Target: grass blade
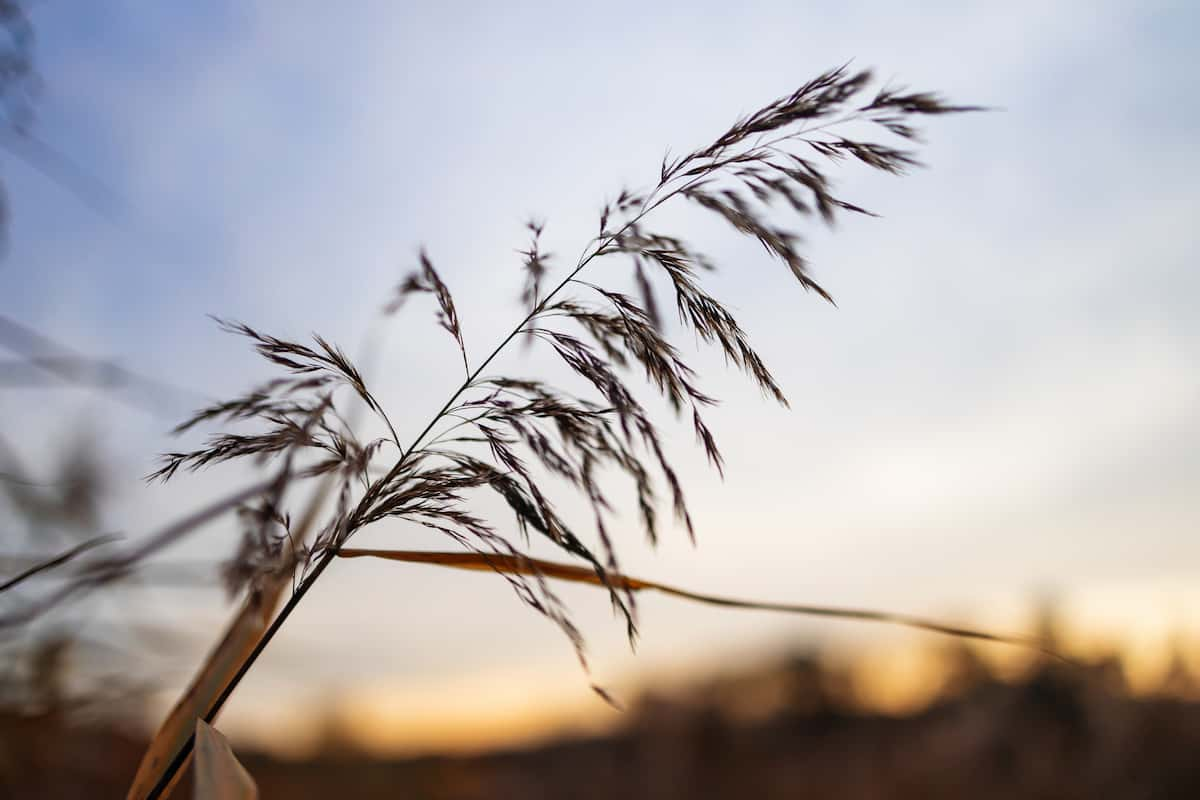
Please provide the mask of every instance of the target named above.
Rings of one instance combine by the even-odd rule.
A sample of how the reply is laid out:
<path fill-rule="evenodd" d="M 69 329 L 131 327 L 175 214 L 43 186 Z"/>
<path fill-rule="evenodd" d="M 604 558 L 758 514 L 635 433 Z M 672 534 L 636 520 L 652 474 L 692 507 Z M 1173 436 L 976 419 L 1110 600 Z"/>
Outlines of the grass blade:
<path fill-rule="evenodd" d="M 12 577 L 0 584 L 0 592 L 5 591 L 42 572 L 57 567 L 70 561 L 93 548 L 116 541 L 121 537 L 114 535 L 102 535 L 88 540 L 57 555 L 33 565 L 17 575 Z"/>
<path fill-rule="evenodd" d="M 88 564 L 74 575 L 70 581 L 53 593 L 33 603 L 4 614 L 0 614 L 0 632 L 28 623 L 49 610 L 80 592 L 105 584 L 124 576 L 137 564 L 149 556 L 237 506 L 269 490 L 275 484 L 273 479 L 237 492 L 159 530 L 137 546 L 124 553 Z"/>
<path fill-rule="evenodd" d="M 987 632 L 908 615 L 875 610 L 746 600 L 699 593 L 662 583 L 618 574 L 611 574 L 606 577 L 610 585 L 626 591 L 653 591 L 708 605 L 891 624 L 939 634 L 1032 648 L 1059 660 L 1065 660 L 1062 656 L 1047 650 L 1033 639 Z M 492 554 L 343 548 L 337 554 L 344 558 L 371 557 L 408 563 L 422 563 L 472 571 L 493 571 L 510 574 L 533 575 L 601 587 L 606 586 L 592 568 L 538 559 Z"/>

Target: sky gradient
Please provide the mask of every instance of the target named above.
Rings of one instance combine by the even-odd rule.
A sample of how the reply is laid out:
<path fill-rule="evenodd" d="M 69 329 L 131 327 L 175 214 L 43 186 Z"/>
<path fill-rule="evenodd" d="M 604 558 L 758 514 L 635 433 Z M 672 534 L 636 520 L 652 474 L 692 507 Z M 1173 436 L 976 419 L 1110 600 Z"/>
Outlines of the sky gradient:
<path fill-rule="evenodd" d="M 319 333 L 359 353 L 384 301 L 424 245 L 455 295 L 470 349 L 486 353 L 517 319 L 524 221 L 545 219 L 548 250 L 573 263 L 606 197 L 654 181 L 662 154 L 705 144 L 735 119 L 839 62 L 877 68 L 880 78 L 998 110 L 928 122 L 927 168 L 901 179 L 846 168 L 842 196 L 883 216 L 805 232 L 816 277 L 839 301 L 836 309 L 803 290 L 756 246 L 691 215 L 667 218 L 722 267 L 709 286 L 735 310 L 792 402 L 790 411 L 770 406 L 709 352 L 694 361 L 722 405 L 711 418 L 728 460 L 725 481 L 707 471 L 682 428 L 672 438 L 694 506 L 699 545 L 678 531 L 652 551 L 631 528 L 622 551 L 629 572 L 730 595 L 887 608 L 1014 624 L 1032 592 L 1058 591 L 1090 623 L 1161 638 L 1173 626 L 1195 633 L 1200 478 L 1200 277 L 1197 273 L 1200 83 L 1193 43 L 1200 16 L 1192 3 L 886 3 L 436 4 L 206 3 L 204 12 L 118 1 L 102 12 L 41 3 L 34 13 L 43 90 L 35 133 L 80 167 L 50 178 L 10 154 L 2 167 L 13 215 L 9 251 L 0 266 L 0 312 L 84 350 L 185 388 L 198 399 L 232 396 L 264 374 L 246 344 L 219 332 L 206 314 L 239 319 L 284 338 Z M 334 565 L 228 708 L 229 726 L 264 731 L 301 700 L 371 708 L 398 731 L 451 706 L 506 718 L 504 709 L 596 704 L 561 634 L 522 607 L 500 579 L 356 561 Z M 212 471 L 159 488 L 141 484 L 171 422 L 90 393 L 0 393 L 6 433 L 34 463 L 86 419 L 114 458 L 109 528 L 145 533 L 246 477 L 236 470 Z M 640 673 L 723 663 L 806 637 L 879 642 L 892 632 L 716 611 L 648 597 L 639 656 L 631 656 L 602 596 L 565 589 L 591 644 L 596 680 L 617 685 Z M 369 374 L 406 436 L 417 432 L 458 381 L 456 355 L 424 304 L 414 302 L 388 330 Z M 197 642 L 162 660 L 177 687 L 229 609 L 219 593 L 142 591 L 148 621 L 193 628 Z M 232 528 L 218 526 L 173 551 L 174 558 L 214 558 L 229 553 Z M 404 528 L 366 530 L 358 544 L 400 547 L 434 544 Z M 528 375 L 546 362 L 513 350 L 503 366 Z"/>

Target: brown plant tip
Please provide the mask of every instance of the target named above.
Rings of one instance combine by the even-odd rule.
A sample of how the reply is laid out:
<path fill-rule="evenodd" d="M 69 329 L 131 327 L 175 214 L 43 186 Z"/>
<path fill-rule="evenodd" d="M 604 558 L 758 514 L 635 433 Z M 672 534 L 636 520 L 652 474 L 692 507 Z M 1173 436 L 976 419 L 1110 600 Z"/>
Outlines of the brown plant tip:
<path fill-rule="evenodd" d="M 432 293 L 438 304 L 437 320 L 439 325 L 453 336 L 460 350 L 465 372 L 470 373 L 459 320 L 450 291 L 435 270 L 426 252 L 422 249 L 419 254 L 420 268 L 408 275 L 395 291 L 396 296 L 384 309 L 384 313 L 388 315 L 396 313 L 402 306 L 408 295 L 415 293 Z"/>

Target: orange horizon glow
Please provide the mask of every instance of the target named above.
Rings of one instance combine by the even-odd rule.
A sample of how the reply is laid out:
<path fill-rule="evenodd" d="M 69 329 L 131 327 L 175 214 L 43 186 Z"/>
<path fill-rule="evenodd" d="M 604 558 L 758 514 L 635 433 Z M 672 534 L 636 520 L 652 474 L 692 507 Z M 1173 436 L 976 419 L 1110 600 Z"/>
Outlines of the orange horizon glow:
<path fill-rule="evenodd" d="M 241 717 L 231 733 L 244 743 L 287 757 L 303 758 L 329 745 L 358 749 L 376 757 L 404 757 L 439 753 L 459 755 L 526 746 L 566 735 L 596 735 L 618 729 L 632 716 L 609 706 L 588 689 L 585 674 L 516 669 L 484 671 L 440 680 L 432 676 L 402 685 L 385 681 L 359 686 L 331 700 L 319 713 L 299 714 L 285 725 L 261 716 L 254 724 Z M 1159 691 L 1174 659 L 1182 658 L 1193 671 L 1200 667 L 1200 638 L 1180 625 L 1180 617 L 1167 611 L 1183 607 L 1189 594 L 1200 602 L 1200 592 L 1159 583 L 1152 587 L 1114 587 L 1065 599 L 1054 618 L 1055 647 L 1084 663 L 1116 656 L 1131 694 L 1140 695 Z M 999 679 L 1014 680 L 1038 658 L 1036 654 L 1014 646 L 974 644 L 913 633 L 875 644 L 827 648 L 818 657 L 851 676 L 855 706 L 880 713 L 900 715 L 916 712 L 936 698 L 951 668 L 946 655 L 956 646 L 970 647 Z M 787 655 L 788 647 L 779 646 L 775 658 L 759 653 L 736 665 L 690 662 L 656 665 L 642 673 L 604 684 L 632 710 L 645 696 L 682 696 L 713 680 L 717 671 L 727 676 L 767 669 Z M 1036 627 L 1028 621 L 1021 625 L 993 622 L 980 626 L 1007 631 L 1031 631 Z"/>

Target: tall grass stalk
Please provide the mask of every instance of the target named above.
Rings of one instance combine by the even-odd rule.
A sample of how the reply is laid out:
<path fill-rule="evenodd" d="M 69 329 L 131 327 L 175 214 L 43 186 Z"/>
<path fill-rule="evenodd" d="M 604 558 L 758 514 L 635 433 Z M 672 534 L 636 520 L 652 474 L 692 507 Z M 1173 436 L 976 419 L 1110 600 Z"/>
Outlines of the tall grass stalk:
<path fill-rule="evenodd" d="M 451 292 L 425 251 L 383 311 L 394 314 L 416 294 L 434 298 L 438 324 L 453 339 L 466 376 L 412 441 L 403 445 L 387 412 L 344 351 L 317 335 L 311 343 L 280 339 L 239 322 L 219 322 L 224 329 L 247 338 L 278 375 L 238 397 L 203 408 L 176 428 L 179 433 L 201 425 L 237 426 L 213 435 L 198 449 L 166 454 L 152 478 L 160 479 L 234 460 L 282 464 L 273 479 L 211 507 L 238 507 L 245 532 L 222 573 L 229 590 L 246 597 L 238 616 L 150 747 L 129 797 L 158 797 L 168 790 L 191 754 L 197 717 L 211 722 L 285 622 L 358 531 L 384 519 L 401 519 L 444 534 L 464 550 L 463 556 L 496 569 L 522 600 L 563 630 L 586 670 L 582 635 L 548 581 L 566 571 L 606 589 L 632 640 L 637 634 L 636 591 L 649 587 L 726 604 L 742 603 L 629 579 L 622 571 L 611 526 L 616 508 L 607 484 L 615 472 L 633 489 L 641 528 L 651 544 L 661 535 L 663 501 L 691 537 L 694 524 L 682 484 L 666 452 L 657 426 L 632 385 L 636 374 L 690 426 L 710 466 L 721 472 L 724 460 L 703 414 L 715 403 L 678 349 L 667 340 L 661 292 L 673 298 L 679 326 L 718 350 L 756 385 L 765 397 L 787 406 L 785 395 L 732 313 L 701 285 L 713 264 L 681 238 L 652 226 L 655 211 L 668 202 L 691 204 L 759 243 L 770 257 L 782 263 L 804 289 L 833 302 L 809 272 L 798 233 L 778 221 L 786 215 L 818 217 L 829 225 L 844 213 L 870 213 L 836 195 L 825 168 L 849 160 L 895 175 L 915 166 L 916 118 L 976 110 L 946 102 L 935 94 L 891 88 L 872 90 L 870 72 L 832 69 L 738 121 L 705 147 L 661 162 L 655 185 L 644 191 L 622 190 L 600 213 L 595 235 L 561 278 L 550 281 L 552 263 L 541 247 L 542 223 L 529 223 L 520 321 L 480 359 L 471 359 Z M 580 393 L 534 378 L 487 372 L 518 336 L 553 353 L 588 389 Z M 195 527 L 172 528 L 133 553 L 92 564 L 81 573 L 94 585 Z M 365 440 L 339 409 L 338 393 L 350 392 L 376 418 L 386 435 Z M 579 496 L 590 510 L 592 535 L 584 534 L 556 511 L 558 498 Z M 634 294 L 613 290 L 610 271 L 585 281 L 584 271 L 600 260 L 630 267 Z M 294 523 L 288 488 L 316 478 L 322 487 Z M 532 535 L 548 541 L 571 562 L 564 567 L 526 555 Z M 493 493 L 513 514 L 508 524 L 477 512 L 479 493 Z M 784 610 L 858 617 L 875 613 L 804 606 Z M 854 131 L 880 132 L 898 145 L 859 138 Z M 273 610 L 290 582 L 298 581 L 277 614 Z M 332 509 L 322 511 L 326 490 L 333 498 Z"/>

